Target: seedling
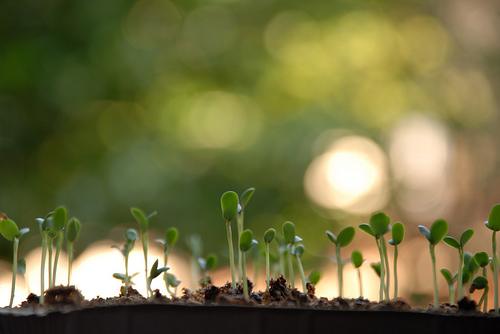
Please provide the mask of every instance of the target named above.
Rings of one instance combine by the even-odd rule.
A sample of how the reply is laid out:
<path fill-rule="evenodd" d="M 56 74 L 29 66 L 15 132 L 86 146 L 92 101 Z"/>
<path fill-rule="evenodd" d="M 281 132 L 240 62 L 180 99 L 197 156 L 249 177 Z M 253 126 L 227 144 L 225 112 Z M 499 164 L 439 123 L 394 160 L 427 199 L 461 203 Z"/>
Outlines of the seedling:
<path fill-rule="evenodd" d="M 362 277 L 360 268 L 364 262 L 363 256 L 361 252 L 359 251 L 353 251 L 351 254 L 351 260 L 357 271 L 359 288 L 359 296 L 362 297 L 363 295 Z"/>
<path fill-rule="evenodd" d="M 266 291 L 270 290 L 269 289 L 270 283 L 270 244 L 274 239 L 276 235 L 276 231 L 274 228 L 270 228 L 265 232 L 264 236 L 266 263 Z"/>
<path fill-rule="evenodd" d="M 480 267 L 479 266 L 474 259 L 474 257 L 471 253 L 467 252 L 464 255 L 464 260 L 463 275 L 465 275 L 468 277 L 463 278 L 463 282 L 462 286 L 465 287 L 465 283 L 466 284 L 473 281 L 475 274 L 479 271 Z M 472 299 L 472 295 L 469 291 L 469 299 Z"/>
<path fill-rule="evenodd" d="M 234 254 L 232 236 L 231 226 L 231 222 L 236 216 L 241 209 L 241 204 L 240 206 L 238 196 L 234 191 L 229 191 L 222 194 L 221 201 L 222 215 L 226 223 L 226 229 L 229 248 L 229 255 L 231 274 L 232 281 L 232 285 L 233 289 L 236 289 L 236 282 L 234 264 Z"/>
<path fill-rule="evenodd" d="M 240 248 L 242 252 L 242 268 L 243 282 L 243 286 L 244 298 L 249 301 L 248 282 L 246 275 L 246 253 L 249 249 L 258 244 L 257 240 L 253 239 L 253 235 L 252 231 L 247 229 L 241 233 L 239 242 Z"/>
<path fill-rule="evenodd" d="M 138 239 L 138 235 L 136 230 L 132 228 L 128 228 L 130 229 L 125 230 L 124 234 L 126 241 L 122 249 L 114 244 L 112 247 L 117 249 L 121 252 L 124 257 L 125 261 L 125 274 L 121 274 L 117 273 L 113 274 L 113 277 L 121 279 L 124 284 L 124 291 L 123 295 L 127 296 L 128 292 L 128 288 L 130 284 L 130 278 L 134 276 L 129 276 L 128 271 L 128 265 L 129 255 L 133 248 L 136 240 Z"/>
<path fill-rule="evenodd" d="M 498 287 L 498 277 L 499 265 L 497 255 L 496 232 L 500 230 L 500 203 L 493 206 L 490 212 L 488 221 L 485 222 L 486 227 L 492 230 L 492 249 L 493 269 L 494 291 L 494 305 L 495 313 L 499 315 L 499 309 L 498 296 L 499 292 Z"/>
<path fill-rule="evenodd" d="M 458 268 L 462 268 L 464 261 L 464 247 L 467 242 L 471 239 L 475 232 L 471 229 L 466 229 L 462 234 L 459 241 L 451 236 L 445 236 L 442 241 L 450 246 L 457 249 L 459 254 L 459 264 Z M 458 299 L 461 300 L 463 296 L 462 274 L 462 270 L 458 270 Z"/>
<path fill-rule="evenodd" d="M 42 306 L 44 303 L 45 281 L 45 267 L 48 245 L 49 241 L 49 237 L 48 233 L 53 221 L 53 212 L 51 212 L 44 218 L 36 218 L 36 220 L 39 224 L 42 237 L 42 244 L 41 265 L 40 282 L 41 286 L 41 290 L 39 302 Z M 50 272 L 50 267 L 49 270 Z"/>
<path fill-rule="evenodd" d="M 142 210 L 138 208 L 133 207 L 130 209 L 132 214 L 138 223 L 141 231 L 141 235 L 143 250 L 145 267 L 145 271 L 146 283 L 148 279 L 148 273 L 147 275 L 148 267 L 147 259 L 148 249 L 148 232 L 150 221 L 153 217 L 157 215 L 157 212 L 155 211 L 151 213 L 147 216 L 145 214 Z M 148 287 L 147 292 L 148 296 L 150 291 Z"/>
<path fill-rule="evenodd" d="M 210 277 L 209 279 L 208 273 L 213 271 L 215 268 L 217 264 L 217 255 L 213 254 L 209 254 L 206 258 L 202 258 L 202 257 L 198 258 L 198 262 L 203 272 L 203 278 L 202 285 L 205 286 L 211 282 Z"/>
<path fill-rule="evenodd" d="M 166 230 L 164 239 L 160 238 L 157 238 L 156 241 L 164 245 L 164 267 L 167 267 L 168 263 L 168 257 L 171 251 L 171 250 L 178 239 L 179 234 L 177 228 L 173 227 Z M 165 272 L 164 275 L 164 280 L 166 285 L 166 289 L 169 290 L 169 280 L 167 276 L 173 274 L 169 274 Z"/>
<path fill-rule="evenodd" d="M 67 209 L 63 206 L 58 206 L 54 211 L 52 224 L 50 228 L 48 233 L 50 238 L 49 241 L 49 287 L 55 287 L 56 278 L 58 263 L 60 252 L 62 248 L 63 242 L 63 231 L 66 226 L 67 218 Z M 57 238 L 56 252 L 54 260 L 53 268 L 51 264 L 52 260 L 53 240 Z"/>
<path fill-rule="evenodd" d="M 380 289 L 379 296 L 381 302 L 384 298 L 384 291 L 386 300 L 389 300 L 389 280 L 388 260 L 386 248 L 384 235 L 391 230 L 391 218 L 381 211 L 371 216 L 369 224 L 360 224 L 359 228 L 366 233 L 374 237 L 379 251 L 380 259 L 380 278 L 381 276 L 380 284 Z M 384 285 L 384 279 L 386 280 Z"/>
<path fill-rule="evenodd" d="M 392 239 L 388 243 L 394 246 L 394 259 L 393 263 L 394 267 L 393 271 L 394 273 L 394 300 L 398 300 L 398 284 L 397 267 L 398 249 L 398 245 L 403 241 L 405 233 L 405 226 L 400 222 L 396 222 L 392 227 Z"/>
<path fill-rule="evenodd" d="M 419 229 L 422 234 L 428 239 L 433 271 L 434 293 L 434 308 L 435 310 L 439 308 L 439 298 L 437 282 L 436 271 L 435 254 L 434 249 L 437 244 L 444 238 L 448 231 L 448 225 L 446 221 L 442 219 L 439 219 L 432 224 L 430 231 L 425 226 L 419 225 Z M 459 267 L 459 272 L 461 269 Z"/>
<path fill-rule="evenodd" d="M 349 245 L 352 241 L 355 235 L 355 228 L 351 226 L 352 227 L 347 227 L 342 230 L 337 237 L 330 231 L 326 231 L 327 236 L 331 242 L 335 245 L 335 251 L 337 260 L 338 276 L 339 285 L 338 288 L 340 298 L 343 298 L 343 267 L 341 255 L 341 248 Z"/>
<path fill-rule="evenodd" d="M 166 287 L 167 291 L 172 297 L 176 297 L 177 288 L 181 282 L 180 280 L 176 280 L 178 279 L 173 274 L 165 272 Z M 169 288 L 171 287 L 175 288 L 175 291 L 173 291 Z"/>
<path fill-rule="evenodd" d="M 477 276 L 472 283 L 470 288 L 470 292 L 471 294 L 476 290 L 484 290 L 482 295 L 478 303 L 478 308 L 480 308 L 482 304 L 483 306 L 483 312 L 486 313 L 487 311 L 487 295 L 489 290 L 487 277 L 482 276 Z"/>
<path fill-rule="evenodd" d="M 0 214 L 0 233 L 8 240 L 13 242 L 13 271 L 11 292 L 11 296 L 9 306 L 12 309 L 15 292 L 16 281 L 18 262 L 18 254 L 19 240 L 21 236 L 29 232 L 29 228 L 23 228 L 20 230 L 15 222 L 7 218 L 6 214 Z"/>
<path fill-rule="evenodd" d="M 302 241 L 302 238 L 295 235 L 295 227 L 294 223 L 288 221 L 283 224 L 282 230 L 283 228 L 283 234 L 285 243 L 287 246 L 289 274 L 290 282 L 292 289 L 295 289 L 294 282 L 294 276 L 292 258 L 292 247 L 294 244 Z"/>
<path fill-rule="evenodd" d="M 446 269 L 441 269 L 441 271 L 440 271 L 442 275 L 445 279 L 447 283 L 450 301 L 450 305 L 454 304 L 455 297 L 454 284 L 457 280 L 458 278 L 458 274 L 452 275 L 450 271 Z"/>
<path fill-rule="evenodd" d="M 76 218 L 71 218 L 68 222 L 66 230 L 67 249 L 68 253 L 68 286 L 70 285 L 72 269 L 73 253 L 73 244 L 79 233 L 81 225 L 78 219 Z"/>
<path fill-rule="evenodd" d="M 482 276 L 487 277 L 487 269 L 488 265 L 490 262 L 490 260 L 487 253 L 485 252 L 477 252 L 474 256 L 474 260 L 482 269 Z M 486 292 L 486 294 L 483 301 L 484 303 L 484 307 L 483 311 L 486 312 L 487 305 L 488 301 L 488 295 Z"/>
<path fill-rule="evenodd" d="M 303 292 L 307 294 L 306 281 L 306 280 L 301 260 L 301 258 L 305 252 L 305 248 L 302 244 L 298 244 L 298 245 L 292 247 L 292 253 L 295 257 L 298 265 L 301 277 L 303 288 Z"/>
<path fill-rule="evenodd" d="M 244 229 L 244 210 L 246 206 L 255 192 L 255 188 L 250 188 L 245 190 L 243 194 L 239 197 L 239 202 L 241 209 L 237 215 L 236 219 L 238 238 L 238 243 L 239 243 L 239 239 Z M 240 245 L 238 244 L 238 269 L 239 281 L 243 280 L 242 279 L 242 253 L 240 249 Z"/>
<path fill-rule="evenodd" d="M 149 276 L 147 278 L 147 288 L 149 292 L 150 296 L 154 295 L 153 294 L 153 291 L 151 287 L 152 281 L 162 273 L 165 272 L 171 268 L 167 267 L 164 267 L 158 268 L 158 259 L 156 259 L 156 260 L 152 266 L 150 272 Z"/>

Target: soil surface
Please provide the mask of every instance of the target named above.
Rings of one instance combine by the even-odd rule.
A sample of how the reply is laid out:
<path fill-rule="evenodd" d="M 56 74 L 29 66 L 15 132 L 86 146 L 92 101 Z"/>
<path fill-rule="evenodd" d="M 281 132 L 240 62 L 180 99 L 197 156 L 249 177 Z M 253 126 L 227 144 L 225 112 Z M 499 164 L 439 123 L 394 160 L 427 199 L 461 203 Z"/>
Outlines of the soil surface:
<path fill-rule="evenodd" d="M 292 289 L 284 277 L 280 276 L 276 279 L 271 279 L 269 291 L 252 292 L 253 284 L 249 280 L 249 300 L 244 299 L 242 285 L 238 284 L 237 289 L 233 289 L 230 283 L 220 287 L 209 284 L 195 291 L 184 288 L 180 297 L 168 297 L 163 295 L 156 289 L 152 298 L 146 298 L 130 286 L 125 296 L 123 286 L 119 296 L 104 299 L 100 297 L 88 300 L 83 297 L 80 291 L 73 286 L 59 286 L 45 291 L 45 302 L 43 306 L 39 304 L 39 296 L 31 293 L 20 306 L 15 308 L 21 311 L 25 309 L 43 309 L 48 311 L 62 309 L 76 309 L 114 305 L 155 304 L 198 305 L 202 306 L 215 305 L 257 307 L 290 308 L 298 308 L 332 310 L 368 310 L 414 312 L 425 312 L 441 314 L 472 315 L 485 316 L 494 314 L 493 309 L 486 313 L 479 311 L 475 301 L 464 298 L 457 303 L 459 305 L 441 304 L 438 310 L 433 310 L 433 305 L 429 304 L 428 309 L 414 308 L 404 300 L 374 302 L 360 297 L 355 299 L 335 298 L 331 299 L 315 296 L 315 286 L 307 282 L 307 293 L 301 292 L 297 289 Z"/>

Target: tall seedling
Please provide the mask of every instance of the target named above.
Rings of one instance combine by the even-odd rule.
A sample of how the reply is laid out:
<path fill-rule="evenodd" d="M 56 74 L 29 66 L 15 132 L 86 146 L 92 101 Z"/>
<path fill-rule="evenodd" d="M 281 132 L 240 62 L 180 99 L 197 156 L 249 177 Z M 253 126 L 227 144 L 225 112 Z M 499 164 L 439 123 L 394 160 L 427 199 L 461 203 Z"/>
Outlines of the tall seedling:
<path fill-rule="evenodd" d="M 59 258 L 63 243 L 63 237 L 64 235 L 63 230 L 65 229 L 67 220 L 67 209 L 63 206 L 59 206 L 54 210 L 53 217 L 53 221 L 48 233 L 50 238 L 49 241 L 49 278 L 51 275 L 51 279 L 49 279 L 49 283 L 50 287 L 54 287 L 56 283 L 56 279 L 58 263 Z M 51 266 L 52 257 L 53 241 L 56 237 L 57 239 L 56 252 L 53 264 L 53 266 Z"/>
<path fill-rule="evenodd" d="M 302 244 L 298 244 L 298 245 L 292 247 L 292 253 L 295 257 L 299 268 L 299 270 L 301 277 L 303 289 L 303 293 L 307 293 L 306 280 L 301 260 L 302 257 L 305 252 L 305 248 Z"/>
<path fill-rule="evenodd" d="M 441 218 L 433 223 L 430 230 L 425 227 L 426 226 L 419 225 L 419 229 L 422 234 L 428 239 L 433 271 L 434 293 L 434 309 L 439 309 L 439 296 L 437 283 L 436 266 L 434 247 L 444 238 L 448 231 L 448 225 L 446 221 Z M 463 269 L 459 268 L 459 272 Z"/>
<path fill-rule="evenodd" d="M 138 208 L 133 207 L 130 209 L 132 214 L 136 220 L 139 226 L 141 231 L 141 236 L 143 249 L 145 269 L 146 286 L 148 281 L 148 265 L 147 261 L 148 249 L 148 232 L 150 221 L 153 217 L 157 215 L 157 212 L 155 211 L 151 213 L 147 216 L 145 214 L 142 210 Z M 150 293 L 147 285 L 146 288 L 148 297 Z"/>
<path fill-rule="evenodd" d="M 231 272 L 232 284 L 233 289 L 236 289 L 236 283 L 234 263 L 234 254 L 232 237 L 231 222 L 237 215 L 241 208 L 238 197 L 236 193 L 232 191 L 228 191 L 222 195 L 221 200 L 222 215 L 226 223 L 226 229 L 229 248 L 229 256 Z"/>
<path fill-rule="evenodd" d="M 462 268 L 464 264 L 464 247 L 467 242 L 471 239 L 475 232 L 471 229 L 467 229 L 467 230 L 463 232 L 461 236 L 459 241 L 454 238 L 450 236 L 445 236 L 442 241 L 454 248 L 458 250 L 459 256 L 459 264 L 458 268 Z M 458 300 L 461 300 L 463 297 L 463 280 L 462 276 L 463 272 L 462 270 L 458 270 Z"/>
<path fill-rule="evenodd" d="M 364 262 L 363 256 L 361 252 L 359 251 L 353 251 L 351 255 L 351 260 L 357 271 L 358 276 L 359 292 L 359 297 L 363 297 L 362 277 L 361 274 L 360 268 Z"/>
<path fill-rule="evenodd" d="M 398 300 L 398 284 L 397 267 L 398 249 L 398 245 L 403 241 L 405 233 L 405 229 L 403 224 L 400 222 L 396 222 L 392 227 L 392 238 L 388 243 L 394 246 L 394 270 L 393 268 L 394 276 L 394 300 Z"/>
<path fill-rule="evenodd" d="M 294 244 L 302 241 L 302 238 L 295 235 L 295 227 L 294 223 L 288 221 L 283 224 L 282 230 L 283 228 L 283 234 L 284 240 L 287 246 L 288 261 L 289 273 L 289 278 L 292 289 L 294 289 L 294 277 L 292 257 L 292 248 Z"/>
<path fill-rule="evenodd" d="M 495 313 L 499 315 L 499 305 L 498 300 L 499 296 L 498 285 L 498 280 L 499 262 L 497 257 L 497 253 L 496 234 L 497 231 L 500 231 L 500 203 L 493 206 L 490 212 L 488 221 L 485 222 L 486 227 L 492 230 L 492 257 L 493 269 L 494 291 L 494 305 Z"/>
<path fill-rule="evenodd" d="M 326 231 L 327 236 L 331 242 L 335 245 L 335 251 L 337 260 L 338 276 L 338 280 L 339 284 L 338 289 L 338 294 L 340 298 L 343 298 L 343 266 L 341 254 L 341 248 L 349 245 L 352 241 L 355 235 L 355 228 L 351 226 L 352 227 L 347 227 L 342 230 L 337 237 L 330 231 Z"/>
<path fill-rule="evenodd" d="M 243 280 L 242 279 L 242 251 L 240 250 L 239 239 L 244 229 L 244 210 L 246 206 L 255 192 L 255 188 L 248 188 L 239 198 L 239 202 L 241 209 L 237 215 L 236 219 L 238 238 L 238 269 L 239 281 Z"/>

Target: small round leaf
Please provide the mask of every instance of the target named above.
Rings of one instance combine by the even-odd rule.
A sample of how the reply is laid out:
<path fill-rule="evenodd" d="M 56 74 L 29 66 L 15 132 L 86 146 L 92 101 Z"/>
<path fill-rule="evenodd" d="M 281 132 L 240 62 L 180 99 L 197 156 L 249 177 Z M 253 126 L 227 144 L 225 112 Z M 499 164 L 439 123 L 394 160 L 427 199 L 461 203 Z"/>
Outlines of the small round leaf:
<path fill-rule="evenodd" d="M 128 228 L 124 233 L 126 240 L 130 242 L 136 241 L 138 239 L 138 235 L 136 230 L 132 228 Z"/>
<path fill-rule="evenodd" d="M 56 232 L 60 231 L 65 227 L 67 219 L 67 210 L 65 206 L 59 206 L 54 210 L 53 215 L 53 219 L 51 229 Z"/>
<path fill-rule="evenodd" d="M 217 256 L 214 254 L 209 254 L 206 259 L 206 269 L 207 271 L 211 271 L 214 270 L 217 264 Z"/>
<path fill-rule="evenodd" d="M 453 283 L 453 277 L 450 271 L 446 269 L 441 269 L 441 271 L 440 271 L 442 275 L 445 279 L 446 280 L 448 285 L 454 284 Z"/>
<path fill-rule="evenodd" d="M 466 229 L 462 234 L 460 238 L 460 246 L 464 247 L 467 242 L 472 238 L 474 234 L 474 230 L 472 229 Z"/>
<path fill-rule="evenodd" d="M 268 244 L 272 242 L 276 235 L 276 230 L 273 228 L 271 228 L 267 230 L 264 235 L 264 242 Z"/>
<path fill-rule="evenodd" d="M 478 290 L 481 290 L 487 287 L 488 285 L 488 281 L 486 277 L 482 276 L 478 276 L 473 280 L 471 288 L 472 291 L 473 287 Z"/>
<path fill-rule="evenodd" d="M 375 235 L 370 225 L 365 223 L 363 223 L 358 226 L 361 230 L 370 235 L 375 237 Z"/>
<path fill-rule="evenodd" d="M 69 242 L 73 242 L 77 237 L 79 233 L 81 226 L 80 221 L 76 218 L 71 218 L 68 223 L 66 231 L 66 238 Z"/>
<path fill-rule="evenodd" d="M 291 244 L 295 243 L 295 227 L 294 223 L 288 221 L 283 224 L 283 233 L 284 239 L 286 243 Z"/>
<path fill-rule="evenodd" d="M 241 207 L 239 203 L 238 195 L 234 192 L 232 191 L 226 191 L 221 197 L 221 202 L 222 214 L 223 218 L 227 221 L 230 221 L 234 219 L 238 213 Z"/>
<path fill-rule="evenodd" d="M 362 254 L 360 251 L 353 251 L 351 255 L 351 260 L 355 268 L 360 268 L 364 261 Z"/>
<path fill-rule="evenodd" d="M 178 239 L 179 234 L 177 228 L 173 227 L 168 229 L 167 230 L 165 233 L 165 243 L 169 246 L 167 247 L 172 248 Z"/>
<path fill-rule="evenodd" d="M 356 232 L 354 227 L 350 226 L 345 228 L 340 232 L 338 236 L 337 241 L 340 247 L 345 247 L 349 245 L 352 241 L 354 239 L 355 233 Z"/>
<path fill-rule="evenodd" d="M 332 243 L 336 245 L 337 243 L 337 239 L 334 233 L 330 231 L 326 231 L 326 234 L 328 238 Z"/>
<path fill-rule="evenodd" d="M 253 235 L 252 231 L 247 229 L 248 230 L 243 231 L 240 236 L 240 250 L 244 252 L 248 251 L 252 246 Z"/>
<path fill-rule="evenodd" d="M 497 205 L 494 205 L 490 212 L 489 217 L 487 222 L 485 223 L 488 228 L 494 231 L 500 231 L 500 204 L 495 204 Z"/>
<path fill-rule="evenodd" d="M 448 224 L 445 220 L 441 219 L 439 219 L 432 224 L 430 231 L 430 243 L 433 245 L 437 245 L 443 238 L 447 234 L 448 230 Z"/>
<path fill-rule="evenodd" d="M 389 216 L 382 212 L 380 212 L 371 216 L 369 225 L 370 225 L 375 236 L 378 237 L 382 236 L 390 230 L 390 226 L 391 220 Z"/>
<path fill-rule="evenodd" d="M 310 274 L 309 273 L 308 280 L 311 284 L 316 285 L 318 285 L 317 284 L 321 278 L 321 271 L 317 270 L 313 270 Z"/>
<path fill-rule="evenodd" d="M 305 247 L 301 244 L 294 246 L 292 250 L 292 254 L 293 254 L 299 258 L 301 258 L 303 255 L 305 251 Z"/>
<path fill-rule="evenodd" d="M 241 196 L 239 200 L 240 206 L 241 204 L 241 208 L 243 211 L 250 200 L 253 195 L 254 191 L 255 193 L 255 188 L 250 188 L 246 190 L 245 191 Z"/>
<path fill-rule="evenodd" d="M 7 240 L 12 241 L 19 236 L 19 230 L 15 222 L 9 219 L 5 219 L 0 221 L 0 232 Z"/>
<path fill-rule="evenodd" d="M 490 261 L 489 257 L 487 253 L 483 251 L 484 252 L 478 252 L 474 255 L 474 259 L 476 262 L 480 267 L 484 267 L 488 265 Z"/>
<path fill-rule="evenodd" d="M 445 236 L 443 239 L 443 242 L 454 248 L 459 249 L 461 247 L 459 242 L 454 238 L 449 236 Z"/>
<path fill-rule="evenodd" d="M 393 245 L 397 245 L 401 244 L 404 238 L 405 234 L 405 229 L 404 225 L 400 222 L 396 222 L 392 227 L 391 233 L 392 235 L 392 239 Z"/>

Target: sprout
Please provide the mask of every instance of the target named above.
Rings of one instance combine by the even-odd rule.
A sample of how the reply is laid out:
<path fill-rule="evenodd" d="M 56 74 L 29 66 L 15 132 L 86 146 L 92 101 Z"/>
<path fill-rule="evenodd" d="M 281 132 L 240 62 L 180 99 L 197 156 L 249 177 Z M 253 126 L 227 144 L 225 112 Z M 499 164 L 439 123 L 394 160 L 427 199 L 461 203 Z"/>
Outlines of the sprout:
<path fill-rule="evenodd" d="M 36 218 L 36 220 L 39 224 L 42 237 L 42 247 L 40 277 L 41 290 L 40 297 L 40 304 L 43 305 L 44 303 L 45 281 L 45 268 L 46 258 L 49 240 L 49 230 L 52 224 L 53 220 L 53 212 L 51 212 L 44 218 Z M 50 267 L 49 270 L 50 272 Z"/>
<path fill-rule="evenodd" d="M 338 238 L 330 231 L 326 231 L 327 236 L 332 243 L 335 244 L 335 249 L 337 260 L 338 273 L 339 287 L 338 286 L 339 293 L 339 297 L 342 298 L 343 296 L 343 267 L 341 255 L 341 248 L 349 245 L 352 241 L 355 235 L 355 227 L 347 227 L 339 233 Z"/>
<path fill-rule="evenodd" d="M 487 269 L 488 265 L 490 262 L 490 260 L 487 253 L 485 252 L 477 252 L 474 256 L 474 260 L 479 266 L 483 268 L 482 272 L 482 276 L 487 277 Z M 484 305 L 483 312 L 486 312 L 488 300 L 488 296 L 487 292 L 484 296 L 483 305 Z"/>
<path fill-rule="evenodd" d="M 217 264 L 217 255 L 215 254 L 210 254 L 205 258 L 198 258 L 198 262 L 203 271 L 203 278 L 202 285 L 205 286 L 210 283 L 210 278 L 208 277 L 208 273 L 214 270 Z"/>
<path fill-rule="evenodd" d="M 164 267 L 158 268 L 158 259 L 156 259 L 156 260 L 152 266 L 150 272 L 149 276 L 147 278 L 147 288 L 151 296 L 153 295 L 153 291 L 151 287 L 152 281 L 152 280 L 160 275 L 160 274 L 169 270 L 169 267 Z"/>
<path fill-rule="evenodd" d="M 438 309 L 439 305 L 439 298 L 437 282 L 436 271 L 435 257 L 434 248 L 444 237 L 448 231 L 448 225 L 446 221 L 442 219 L 439 219 L 432 224 L 430 231 L 425 226 L 419 225 L 419 229 L 422 234 L 428 239 L 433 271 L 434 291 L 434 309 Z M 461 269 L 459 267 L 459 272 Z"/>
<path fill-rule="evenodd" d="M 265 246 L 266 262 L 266 291 L 270 290 L 269 289 L 270 283 L 270 251 L 269 246 L 270 248 L 270 244 L 274 239 L 276 235 L 276 231 L 274 228 L 270 228 L 265 232 L 264 237 Z"/>
<path fill-rule="evenodd" d="M 398 300 L 398 288 L 397 267 L 398 249 L 398 245 L 403 241 L 405 233 L 405 229 L 404 225 L 400 222 L 396 222 L 392 227 L 392 238 L 388 243 L 394 246 L 394 270 L 393 268 L 394 274 L 394 300 Z"/>
<path fill-rule="evenodd" d="M 480 308 L 482 304 L 483 306 L 483 312 L 486 313 L 487 311 L 487 295 L 489 290 L 487 277 L 483 276 L 477 276 L 473 281 L 470 288 L 470 293 L 472 293 L 476 290 L 484 290 L 478 304 L 478 308 Z"/>
<path fill-rule="evenodd" d="M 467 242 L 471 239 L 475 232 L 471 229 L 466 229 L 462 234 L 459 241 L 454 238 L 450 236 L 445 236 L 442 241 L 450 246 L 457 249 L 459 254 L 459 264 L 458 268 L 462 268 L 464 261 L 464 247 Z M 462 274 L 462 270 L 458 270 L 458 299 L 461 300 L 463 296 Z"/>
<path fill-rule="evenodd" d="M 63 206 L 58 206 L 54 211 L 52 224 L 50 228 L 48 233 L 50 237 L 49 242 L 49 287 L 54 287 L 55 286 L 57 270 L 59 256 L 62 248 L 63 242 L 63 231 L 66 226 L 67 218 L 67 209 Z M 52 258 L 52 243 L 56 236 L 58 241 L 56 247 L 56 252 L 53 267 L 51 266 Z"/>
<path fill-rule="evenodd" d="M 497 257 L 496 244 L 496 232 L 500 230 L 500 204 L 495 204 L 491 210 L 489 216 L 488 221 L 485 222 L 486 227 L 493 231 L 492 234 L 492 249 L 493 269 L 494 291 L 494 305 L 495 313 L 499 315 L 499 309 L 498 296 L 499 292 L 498 287 L 498 280 L 499 262 Z"/>
<path fill-rule="evenodd" d="M 226 229 L 229 248 L 229 256 L 231 272 L 232 284 L 233 289 L 236 289 L 236 284 L 234 264 L 234 256 L 232 236 L 231 226 L 231 222 L 236 216 L 241 209 L 241 205 L 239 203 L 238 195 L 232 191 L 227 191 L 222 195 L 221 200 L 222 215 L 226 222 Z"/>
<path fill-rule="evenodd" d="M 176 280 L 178 279 L 173 274 L 165 272 L 166 288 L 168 292 L 172 297 L 176 297 L 176 294 L 177 288 L 181 282 L 180 280 Z M 175 291 L 173 291 L 169 288 L 171 287 L 175 288 Z"/>
<path fill-rule="evenodd" d="M 148 271 L 147 255 L 148 253 L 148 232 L 150 220 L 158 213 L 155 211 L 151 213 L 147 216 L 145 214 L 142 210 L 138 208 L 132 207 L 130 210 L 132 214 L 138 223 L 141 231 L 142 244 L 143 248 L 144 259 L 145 267 L 145 271 L 146 283 L 148 279 L 147 271 Z M 148 296 L 150 291 L 147 289 Z"/>
<path fill-rule="evenodd" d="M 21 236 L 29 232 L 29 228 L 23 228 L 20 230 L 15 222 L 7 218 L 6 214 L 0 214 L 0 233 L 8 240 L 13 242 L 13 271 L 11 292 L 11 296 L 9 306 L 12 309 L 15 292 L 16 280 L 18 265 L 18 254 L 19 240 Z M 24 272 L 26 266 L 24 261 Z"/>
<path fill-rule="evenodd" d="M 301 240 L 303 239 L 295 235 L 295 227 L 294 223 L 288 221 L 283 224 L 282 230 L 283 228 L 283 233 L 285 244 L 287 245 L 288 259 L 289 273 L 290 283 L 293 290 L 294 288 L 294 278 L 292 258 L 292 252 L 291 252 L 293 244 L 303 241 Z"/>
<path fill-rule="evenodd" d="M 302 257 L 305 251 L 305 247 L 301 244 L 292 247 L 292 253 L 295 257 L 298 264 L 299 269 L 301 276 L 303 288 L 303 292 L 307 294 L 306 281 L 305 276 L 303 268 L 301 261 L 301 257 Z"/>
<path fill-rule="evenodd" d="M 170 252 L 177 240 L 179 234 L 177 228 L 173 227 L 168 229 L 167 229 L 165 233 L 165 239 L 159 238 L 156 239 L 156 241 L 163 244 L 164 246 L 164 267 L 167 267 L 168 261 L 168 257 L 170 253 Z M 173 276 L 173 275 L 166 272 L 164 274 L 164 279 L 167 291 L 170 293 L 169 288 L 169 284 L 170 286 L 168 275 Z M 177 280 L 174 280 L 170 279 L 171 282 L 175 282 Z"/>
<path fill-rule="evenodd" d="M 242 252 L 242 259 L 243 263 L 242 267 L 243 281 L 243 287 L 244 297 L 247 301 L 249 299 L 248 284 L 246 273 L 246 253 L 249 249 L 258 244 L 257 240 L 253 239 L 253 235 L 252 231 L 247 229 L 241 233 L 239 242 L 240 248 Z"/>
<path fill-rule="evenodd" d="M 374 237 L 378 248 L 381 261 L 380 262 L 380 287 L 379 298 L 382 302 L 385 291 L 385 296 L 386 300 L 389 300 L 389 279 L 388 260 L 384 236 L 391 228 L 390 224 L 392 219 L 383 212 L 379 212 L 371 216 L 369 224 L 360 224 L 359 228 L 366 233 Z M 386 279 L 385 285 L 384 283 L 384 279 Z"/>
<path fill-rule="evenodd" d="M 445 279 L 447 283 L 450 301 L 450 305 L 454 304 L 455 295 L 454 288 L 454 283 L 457 281 L 458 277 L 458 273 L 454 275 L 452 275 L 450 271 L 446 269 L 441 269 L 441 271 L 440 271 L 442 275 Z"/>
<path fill-rule="evenodd" d="M 239 197 L 239 204 L 241 208 L 236 217 L 237 230 L 238 236 L 238 242 L 241 235 L 244 229 L 244 210 L 246 206 L 255 192 L 255 188 L 250 188 L 245 190 L 243 194 Z M 238 243 L 238 269 L 239 281 L 243 280 L 242 279 L 242 253 L 240 249 L 240 245 Z"/>
<path fill-rule="evenodd" d="M 66 235 L 68 254 L 68 287 L 70 284 L 72 270 L 73 250 L 73 243 L 79 233 L 81 225 L 78 219 L 74 218 L 71 218 L 68 222 L 66 230 Z"/>
<path fill-rule="evenodd" d="M 117 246 L 113 244 L 112 248 L 118 249 L 124 257 L 125 261 L 125 274 L 120 274 L 116 273 L 112 276 L 119 279 L 124 283 L 124 291 L 123 295 L 127 296 L 131 277 L 136 275 L 129 276 L 128 271 L 128 263 L 129 255 L 133 248 L 136 240 L 138 239 L 138 235 L 136 230 L 132 228 L 128 228 L 130 229 L 125 230 L 124 234 L 126 241 L 122 249 Z"/>
<path fill-rule="evenodd" d="M 359 292 L 359 296 L 362 297 L 363 295 L 362 280 L 360 268 L 364 262 L 363 256 L 361 252 L 359 251 L 353 251 L 351 255 L 351 260 L 357 271 L 358 276 Z"/>

